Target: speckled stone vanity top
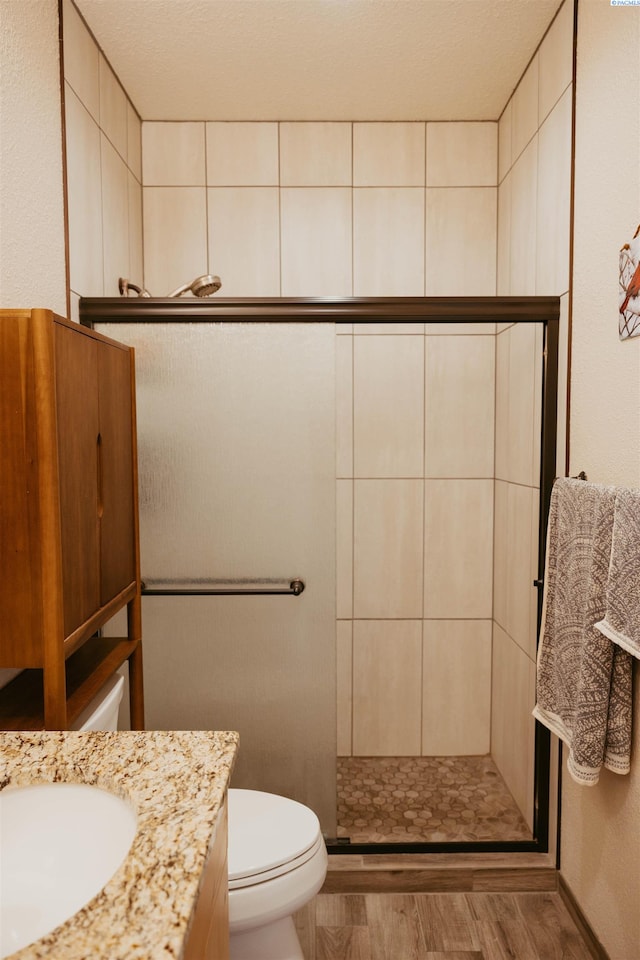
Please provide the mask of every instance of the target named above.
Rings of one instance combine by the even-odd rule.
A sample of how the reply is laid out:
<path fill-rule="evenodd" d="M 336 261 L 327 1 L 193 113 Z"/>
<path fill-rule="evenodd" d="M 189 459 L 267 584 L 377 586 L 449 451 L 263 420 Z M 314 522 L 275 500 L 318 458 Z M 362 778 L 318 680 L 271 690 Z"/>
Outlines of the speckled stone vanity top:
<path fill-rule="evenodd" d="M 125 732 L 114 733 L 82 732 L 0 733 L 0 788 L 58 781 L 91 784 L 109 790 L 131 803 L 138 816 L 138 829 L 126 859 L 101 892 L 76 914 L 50 934 L 12 955 L 18 960 L 45 958 L 64 960 L 151 960 L 181 957 L 206 857 L 215 837 L 217 819 L 236 755 L 238 735 L 232 732 Z"/>

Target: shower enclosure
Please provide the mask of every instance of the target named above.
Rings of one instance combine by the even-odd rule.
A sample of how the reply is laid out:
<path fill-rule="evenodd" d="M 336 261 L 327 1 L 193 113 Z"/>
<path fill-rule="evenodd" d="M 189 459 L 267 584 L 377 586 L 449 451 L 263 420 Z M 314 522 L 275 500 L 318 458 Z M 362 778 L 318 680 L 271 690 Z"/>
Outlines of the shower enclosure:
<path fill-rule="evenodd" d="M 405 298 L 401 299 L 226 300 L 82 299 L 81 320 L 136 348 L 146 698 L 148 727 L 239 729 L 241 747 L 233 785 L 269 790 L 300 799 L 318 812 L 332 851 L 546 850 L 548 815 L 548 736 L 532 720 L 537 622 L 540 610 L 546 512 L 555 471 L 558 298 Z"/>

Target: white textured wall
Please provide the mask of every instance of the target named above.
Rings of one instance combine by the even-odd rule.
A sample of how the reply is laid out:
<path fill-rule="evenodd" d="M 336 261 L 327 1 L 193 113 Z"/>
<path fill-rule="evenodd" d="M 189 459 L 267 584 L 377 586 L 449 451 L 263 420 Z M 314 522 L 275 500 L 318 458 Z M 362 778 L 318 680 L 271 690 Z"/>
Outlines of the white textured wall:
<path fill-rule="evenodd" d="M 590 480 L 640 487 L 640 338 L 620 343 L 617 332 L 618 249 L 631 238 L 640 218 L 640 17 L 637 7 L 612 7 L 601 0 L 580 0 L 578 22 L 575 212 L 574 224 L 573 321 L 571 388 L 571 473 L 585 469 Z M 579 787 L 566 777 L 563 783 L 561 872 L 612 960 L 630 960 L 640 953 L 640 691 L 636 663 L 635 732 L 631 775 L 621 778 L 605 771 L 596 788 Z"/>
<path fill-rule="evenodd" d="M 0 91 L 0 307 L 47 307 L 66 314 L 66 296 L 61 117 L 57 0 L 3 0 L 0 4 L 0 61 L 2 68 Z"/>
<path fill-rule="evenodd" d="M 606 482 L 636 485 L 640 482 L 640 339 L 622 343 L 617 338 L 618 251 L 632 236 L 640 219 L 640 17 L 636 8 L 612 8 L 595 0 L 582 0 L 579 19 L 576 148 L 576 173 L 572 376 L 571 459 L 572 469 L 584 469 L 591 478 Z"/>

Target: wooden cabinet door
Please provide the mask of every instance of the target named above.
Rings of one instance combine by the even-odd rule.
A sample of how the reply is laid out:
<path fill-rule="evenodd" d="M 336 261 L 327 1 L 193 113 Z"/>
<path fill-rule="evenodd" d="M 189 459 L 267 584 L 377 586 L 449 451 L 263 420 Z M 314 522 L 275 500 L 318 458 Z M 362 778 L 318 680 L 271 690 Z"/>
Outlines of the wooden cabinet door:
<path fill-rule="evenodd" d="M 67 637 L 95 612 L 100 604 L 99 534 L 98 507 L 99 435 L 98 380 L 98 345 L 95 340 L 61 324 L 54 323 L 58 456 L 64 607 L 64 632 Z"/>
<path fill-rule="evenodd" d="M 99 418 L 100 428 L 100 598 L 103 606 L 136 579 L 133 469 L 132 404 L 132 375 L 130 351 L 99 342 L 98 347 Z"/>
<path fill-rule="evenodd" d="M 38 457 L 35 426 L 36 422 L 33 355 L 28 334 L 28 317 L 5 316 L 0 323 L 0 514 L 0 653 L 2 665 L 36 667 L 42 663 L 42 596 L 40 588 L 40 554 L 41 542 L 38 508 Z"/>

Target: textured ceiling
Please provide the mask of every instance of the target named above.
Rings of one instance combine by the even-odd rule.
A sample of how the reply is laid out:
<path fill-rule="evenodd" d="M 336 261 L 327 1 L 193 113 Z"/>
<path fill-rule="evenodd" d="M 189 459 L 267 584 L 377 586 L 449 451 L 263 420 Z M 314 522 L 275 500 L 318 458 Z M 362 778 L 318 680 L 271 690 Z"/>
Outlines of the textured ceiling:
<path fill-rule="evenodd" d="M 144 120 L 380 120 L 497 119 L 560 4 L 560 0 L 74 0 Z"/>

